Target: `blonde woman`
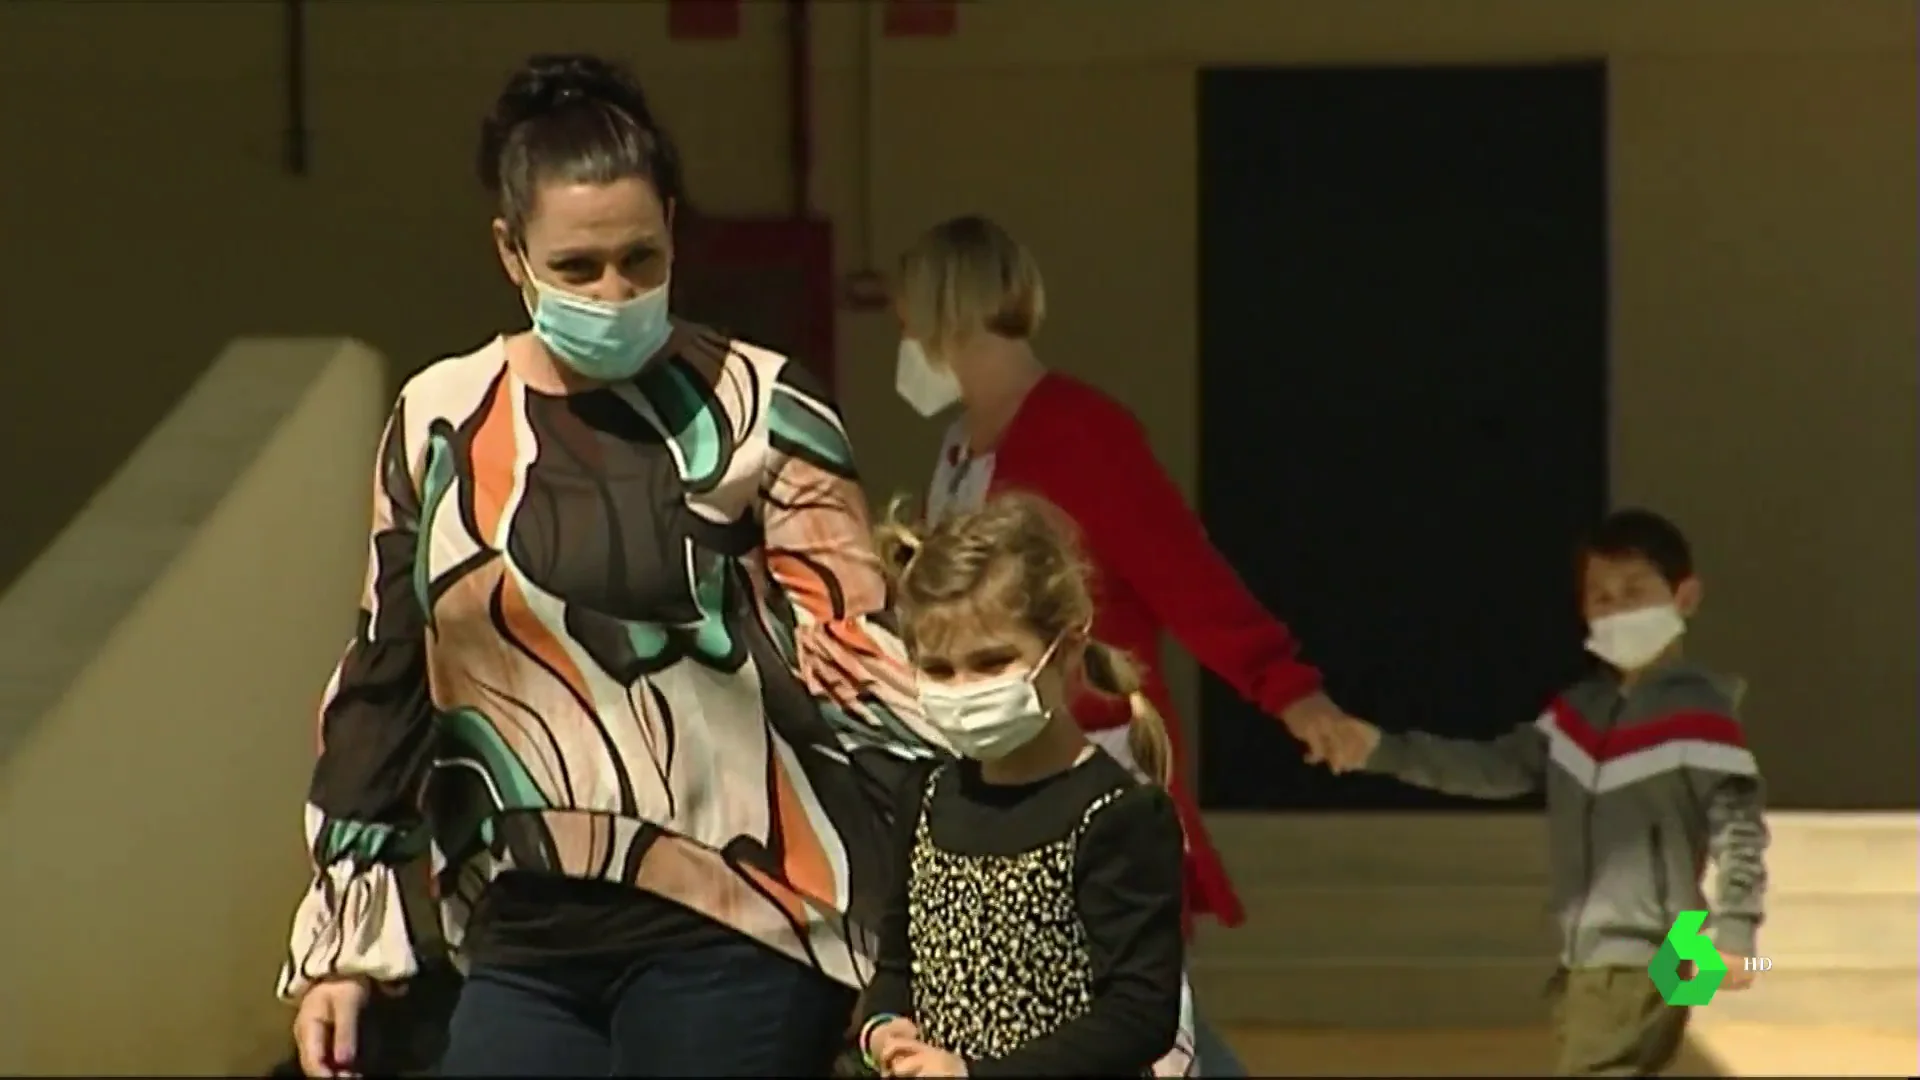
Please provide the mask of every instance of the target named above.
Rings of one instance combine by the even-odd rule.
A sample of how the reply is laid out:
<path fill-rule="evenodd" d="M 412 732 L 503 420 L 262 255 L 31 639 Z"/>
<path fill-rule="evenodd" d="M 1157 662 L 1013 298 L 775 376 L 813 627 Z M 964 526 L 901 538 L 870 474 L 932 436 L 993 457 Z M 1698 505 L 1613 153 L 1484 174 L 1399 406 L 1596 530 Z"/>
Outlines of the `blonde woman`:
<path fill-rule="evenodd" d="M 1202 663 L 1304 741 L 1316 761 L 1344 715 L 1321 691 L 1319 673 L 1298 657 L 1298 645 L 1286 626 L 1263 608 L 1207 539 L 1204 528 L 1153 455 L 1140 424 L 1125 407 L 1093 386 L 1043 366 L 1032 345 L 1046 314 L 1044 284 L 1035 258 L 1001 226 L 981 216 L 963 216 L 928 229 L 902 256 L 897 269 L 896 310 L 902 325 L 895 386 L 907 403 L 928 419 L 960 406 L 943 442 L 927 501 L 933 519 L 978 507 L 989 495 L 1018 489 L 1040 495 L 1065 511 L 1081 531 L 1098 605 L 1091 634 L 1142 661 L 1142 691 L 1178 737 L 1167 687 L 1156 665 L 1164 632 L 1171 631 Z M 1189 841 L 1185 875 L 1188 910 L 1238 926 L 1244 913 L 1176 766 L 1171 783 Z M 1094 740 L 1126 762 L 1130 712 L 1124 703 L 1089 692 L 1074 700 L 1072 712 Z M 1242 1074 L 1230 1050 L 1202 1024 L 1198 1030 L 1200 1065 L 1206 1076 Z"/>

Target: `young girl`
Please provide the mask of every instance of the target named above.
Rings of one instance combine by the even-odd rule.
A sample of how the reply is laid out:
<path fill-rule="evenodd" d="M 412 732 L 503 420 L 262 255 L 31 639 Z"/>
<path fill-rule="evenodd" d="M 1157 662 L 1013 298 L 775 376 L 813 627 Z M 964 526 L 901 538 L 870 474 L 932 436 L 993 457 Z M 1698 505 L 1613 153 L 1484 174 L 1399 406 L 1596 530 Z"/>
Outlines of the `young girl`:
<path fill-rule="evenodd" d="M 902 877 L 880 925 L 881 943 L 858 1045 L 868 1065 L 889 1077 L 1185 1075 L 1192 1058 L 1183 976 L 1182 889 L 1183 832 L 1164 784 L 1172 759 L 1165 732 L 1125 658 L 1085 635 L 1093 614 L 1086 577 L 1064 519 L 1051 505 L 1030 496 L 1006 495 L 945 519 L 920 538 L 895 520 L 881 530 L 882 555 L 894 572 L 896 599 L 927 719 L 961 755 L 906 791 L 896 820 Z M 1089 742 L 1066 704 L 1081 683 L 1134 702 L 1132 757 L 1157 783 L 1147 783 Z"/>

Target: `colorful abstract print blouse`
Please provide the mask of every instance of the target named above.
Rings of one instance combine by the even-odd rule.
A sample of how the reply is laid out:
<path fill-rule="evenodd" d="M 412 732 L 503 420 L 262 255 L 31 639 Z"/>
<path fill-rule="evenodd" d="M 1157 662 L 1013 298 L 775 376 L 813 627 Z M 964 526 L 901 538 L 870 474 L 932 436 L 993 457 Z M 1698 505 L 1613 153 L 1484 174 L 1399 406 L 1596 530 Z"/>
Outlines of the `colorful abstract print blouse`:
<path fill-rule="evenodd" d="M 316 878 L 298 910 L 279 992 L 290 999 L 332 974 L 403 980 L 417 970 L 423 925 L 458 943 L 465 914 L 487 881 L 507 868 L 632 884 L 697 910 L 851 985 L 865 982 L 887 867 L 884 811 L 902 769 L 939 751 L 919 716 L 903 648 L 883 624 L 886 596 L 845 431 L 833 406 L 804 370 L 780 356 L 682 323 L 665 353 L 631 382 L 569 396 L 536 392 L 508 370 L 504 340 L 425 368 L 402 389 L 379 448 L 368 575 L 357 629 L 328 686 L 320 714 L 320 749 L 305 813 Z M 439 897 L 441 918 L 420 918 L 426 895 Z"/>

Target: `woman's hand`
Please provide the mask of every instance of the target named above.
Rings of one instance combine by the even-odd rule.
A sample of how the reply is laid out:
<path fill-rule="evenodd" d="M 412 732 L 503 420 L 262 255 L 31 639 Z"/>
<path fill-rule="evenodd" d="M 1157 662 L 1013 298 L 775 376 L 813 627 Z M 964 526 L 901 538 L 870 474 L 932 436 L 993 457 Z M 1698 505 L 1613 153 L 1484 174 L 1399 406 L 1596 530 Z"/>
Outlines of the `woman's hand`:
<path fill-rule="evenodd" d="M 293 1033 L 302 1070 L 308 1077 L 341 1077 L 357 1075 L 354 1070 L 359 1022 L 370 994 L 368 982 L 358 978 L 336 978 L 313 984 L 300 999 L 293 1023 Z"/>
<path fill-rule="evenodd" d="M 1381 736 L 1379 729 L 1372 724 L 1348 717 L 1331 725 L 1323 737 L 1323 749 L 1318 752 L 1322 762 L 1336 774 L 1362 769 L 1378 747 Z"/>
<path fill-rule="evenodd" d="M 1285 709 L 1280 718 L 1291 734 L 1307 746 L 1305 758 L 1308 764 L 1326 764 L 1340 771 L 1346 771 L 1332 764 L 1337 760 L 1349 761 L 1357 748 L 1352 744 L 1357 734 L 1354 725 L 1361 723 L 1347 714 L 1323 693 L 1316 691 Z"/>

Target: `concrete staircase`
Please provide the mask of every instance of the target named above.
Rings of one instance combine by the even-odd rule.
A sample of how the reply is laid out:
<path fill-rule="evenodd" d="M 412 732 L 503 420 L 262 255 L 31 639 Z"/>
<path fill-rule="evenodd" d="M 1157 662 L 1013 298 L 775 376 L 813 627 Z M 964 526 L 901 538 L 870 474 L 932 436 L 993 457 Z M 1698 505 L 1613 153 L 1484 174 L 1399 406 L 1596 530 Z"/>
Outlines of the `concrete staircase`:
<path fill-rule="evenodd" d="M 1210 1020 L 1240 1031 L 1270 1034 L 1327 1029 L 1368 1029 L 1390 1040 L 1392 1032 L 1517 1032 L 1534 1041 L 1545 1014 L 1542 992 L 1553 965 L 1556 940 L 1545 915 L 1546 863 L 1542 821 L 1532 814 L 1210 815 L 1210 825 L 1250 912 L 1248 925 L 1231 932 L 1206 924 L 1195 944 L 1194 982 Z M 1748 992 L 1724 994 L 1694 1015 L 1701 1038 L 1764 1027 L 1791 1031 L 1844 1028 L 1912 1043 L 1920 1003 L 1920 814 L 1773 814 L 1770 909 L 1759 949 L 1774 964 Z M 1432 1076 L 1431 1047 L 1422 1061 L 1399 1067 Z M 1915 1054 L 1907 1052 L 1896 1072 L 1912 1072 Z M 1267 1066 L 1301 1074 L 1298 1063 Z M 1486 1067 L 1477 1051 L 1467 1071 Z"/>

